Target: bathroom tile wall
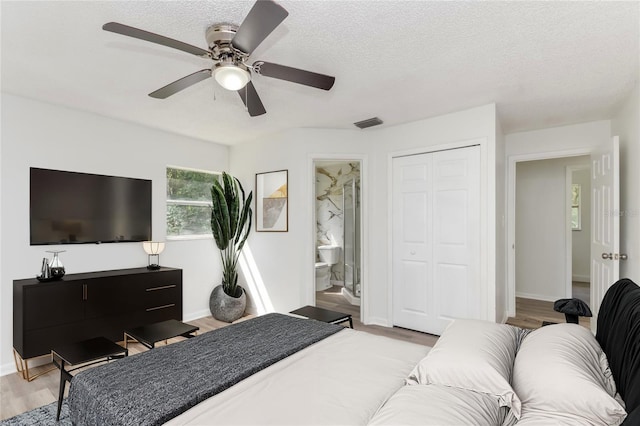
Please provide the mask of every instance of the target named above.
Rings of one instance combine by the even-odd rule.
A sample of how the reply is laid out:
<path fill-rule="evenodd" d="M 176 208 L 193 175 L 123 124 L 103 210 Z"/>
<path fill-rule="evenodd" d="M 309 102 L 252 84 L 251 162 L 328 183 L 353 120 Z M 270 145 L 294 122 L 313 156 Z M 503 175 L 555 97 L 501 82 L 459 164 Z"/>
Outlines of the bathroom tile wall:
<path fill-rule="evenodd" d="M 352 180 L 358 181 L 360 177 L 360 162 L 338 162 L 332 161 L 324 162 L 316 161 L 316 246 L 329 244 L 344 247 L 343 240 L 343 185 Z M 342 262 L 331 267 L 331 280 L 336 284 L 342 284 L 344 280 L 344 270 Z"/>

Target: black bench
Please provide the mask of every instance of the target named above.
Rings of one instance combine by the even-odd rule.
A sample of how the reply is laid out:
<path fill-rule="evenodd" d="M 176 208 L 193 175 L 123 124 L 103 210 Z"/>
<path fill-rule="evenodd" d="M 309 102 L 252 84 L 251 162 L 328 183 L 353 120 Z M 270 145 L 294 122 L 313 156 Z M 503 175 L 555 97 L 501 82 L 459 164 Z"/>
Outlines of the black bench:
<path fill-rule="evenodd" d="M 117 344 L 103 337 L 97 337 L 88 340 L 61 345 L 54 348 L 52 352 L 53 363 L 59 368 L 61 373 L 60 380 L 56 420 L 59 420 L 66 382 L 71 380 L 73 376 L 70 373 L 75 370 L 94 364 L 128 356 L 128 350 Z M 79 365 L 75 368 L 69 369 L 65 369 L 66 364 L 70 366 Z"/>
<path fill-rule="evenodd" d="M 164 321 L 160 322 L 125 330 L 124 333 L 124 344 L 126 349 L 129 338 L 134 339 L 149 349 L 153 349 L 156 343 L 163 340 L 165 341 L 172 338 L 181 336 L 187 338 L 195 337 L 194 333 L 199 329 L 199 327 L 190 325 L 174 319 Z"/>
<path fill-rule="evenodd" d="M 332 324 L 340 324 L 349 321 L 349 327 L 353 329 L 352 315 L 317 307 L 307 305 L 303 307 L 290 312 L 290 313 Z"/>

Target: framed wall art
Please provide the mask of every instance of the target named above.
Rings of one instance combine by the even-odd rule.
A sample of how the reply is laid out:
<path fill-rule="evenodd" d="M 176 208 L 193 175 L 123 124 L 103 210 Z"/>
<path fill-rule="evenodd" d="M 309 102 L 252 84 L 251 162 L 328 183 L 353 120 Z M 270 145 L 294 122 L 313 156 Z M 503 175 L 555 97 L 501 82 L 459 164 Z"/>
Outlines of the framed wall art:
<path fill-rule="evenodd" d="M 256 212 L 256 231 L 261 232 L 288 232 L 288 170 L 281 170 L 270 172 L 260 173 L 256 174 L 256 204 L 255 208 Z"/>

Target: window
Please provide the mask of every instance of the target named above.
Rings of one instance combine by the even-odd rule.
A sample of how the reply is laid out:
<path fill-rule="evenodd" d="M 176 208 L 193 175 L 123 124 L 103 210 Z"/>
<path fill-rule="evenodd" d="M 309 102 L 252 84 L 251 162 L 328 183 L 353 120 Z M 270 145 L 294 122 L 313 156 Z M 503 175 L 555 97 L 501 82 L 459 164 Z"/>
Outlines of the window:
<path fill-rule="evenodd" d="M 580 184 L 572 184 L 571 213 L 571 220 L 572 230 L 579 231 L 581 230 L 581 188 Z"/>
<path fill-rule="evenodd" d="M 172 167 L 167 167 L 166 171 L 167 183 L 167 209 L 166 213 L 167 227 L 167 237 L 198 236 L 211 236 L 210 220 L 211 204 L 211 186 L 221 173 L 201 171 Z"/>

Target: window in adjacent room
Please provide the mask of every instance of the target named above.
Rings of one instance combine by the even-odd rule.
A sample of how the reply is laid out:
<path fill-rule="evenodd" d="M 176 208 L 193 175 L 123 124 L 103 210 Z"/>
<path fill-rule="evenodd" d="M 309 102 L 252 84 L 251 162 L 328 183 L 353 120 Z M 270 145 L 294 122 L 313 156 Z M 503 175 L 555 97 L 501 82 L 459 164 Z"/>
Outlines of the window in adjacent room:
<path fill-rule="evenodd" d="M 167 183 L 166 187 L 167 205 L 166 215 L 167 227 L 167 238 L 211 237 L 210 219 L 211 197 L 211 186 L 221 173 L 174 167 L 167 167 L 166 172 Z"/>
<path fill-rule="evenodd" d="M 572 229 L 577 231 L 581 230 L 581 188 L 580 184 L 572 184 L 572 194 L 571 201 L 572 199 L 571 210 L 571 219 Z"/>

